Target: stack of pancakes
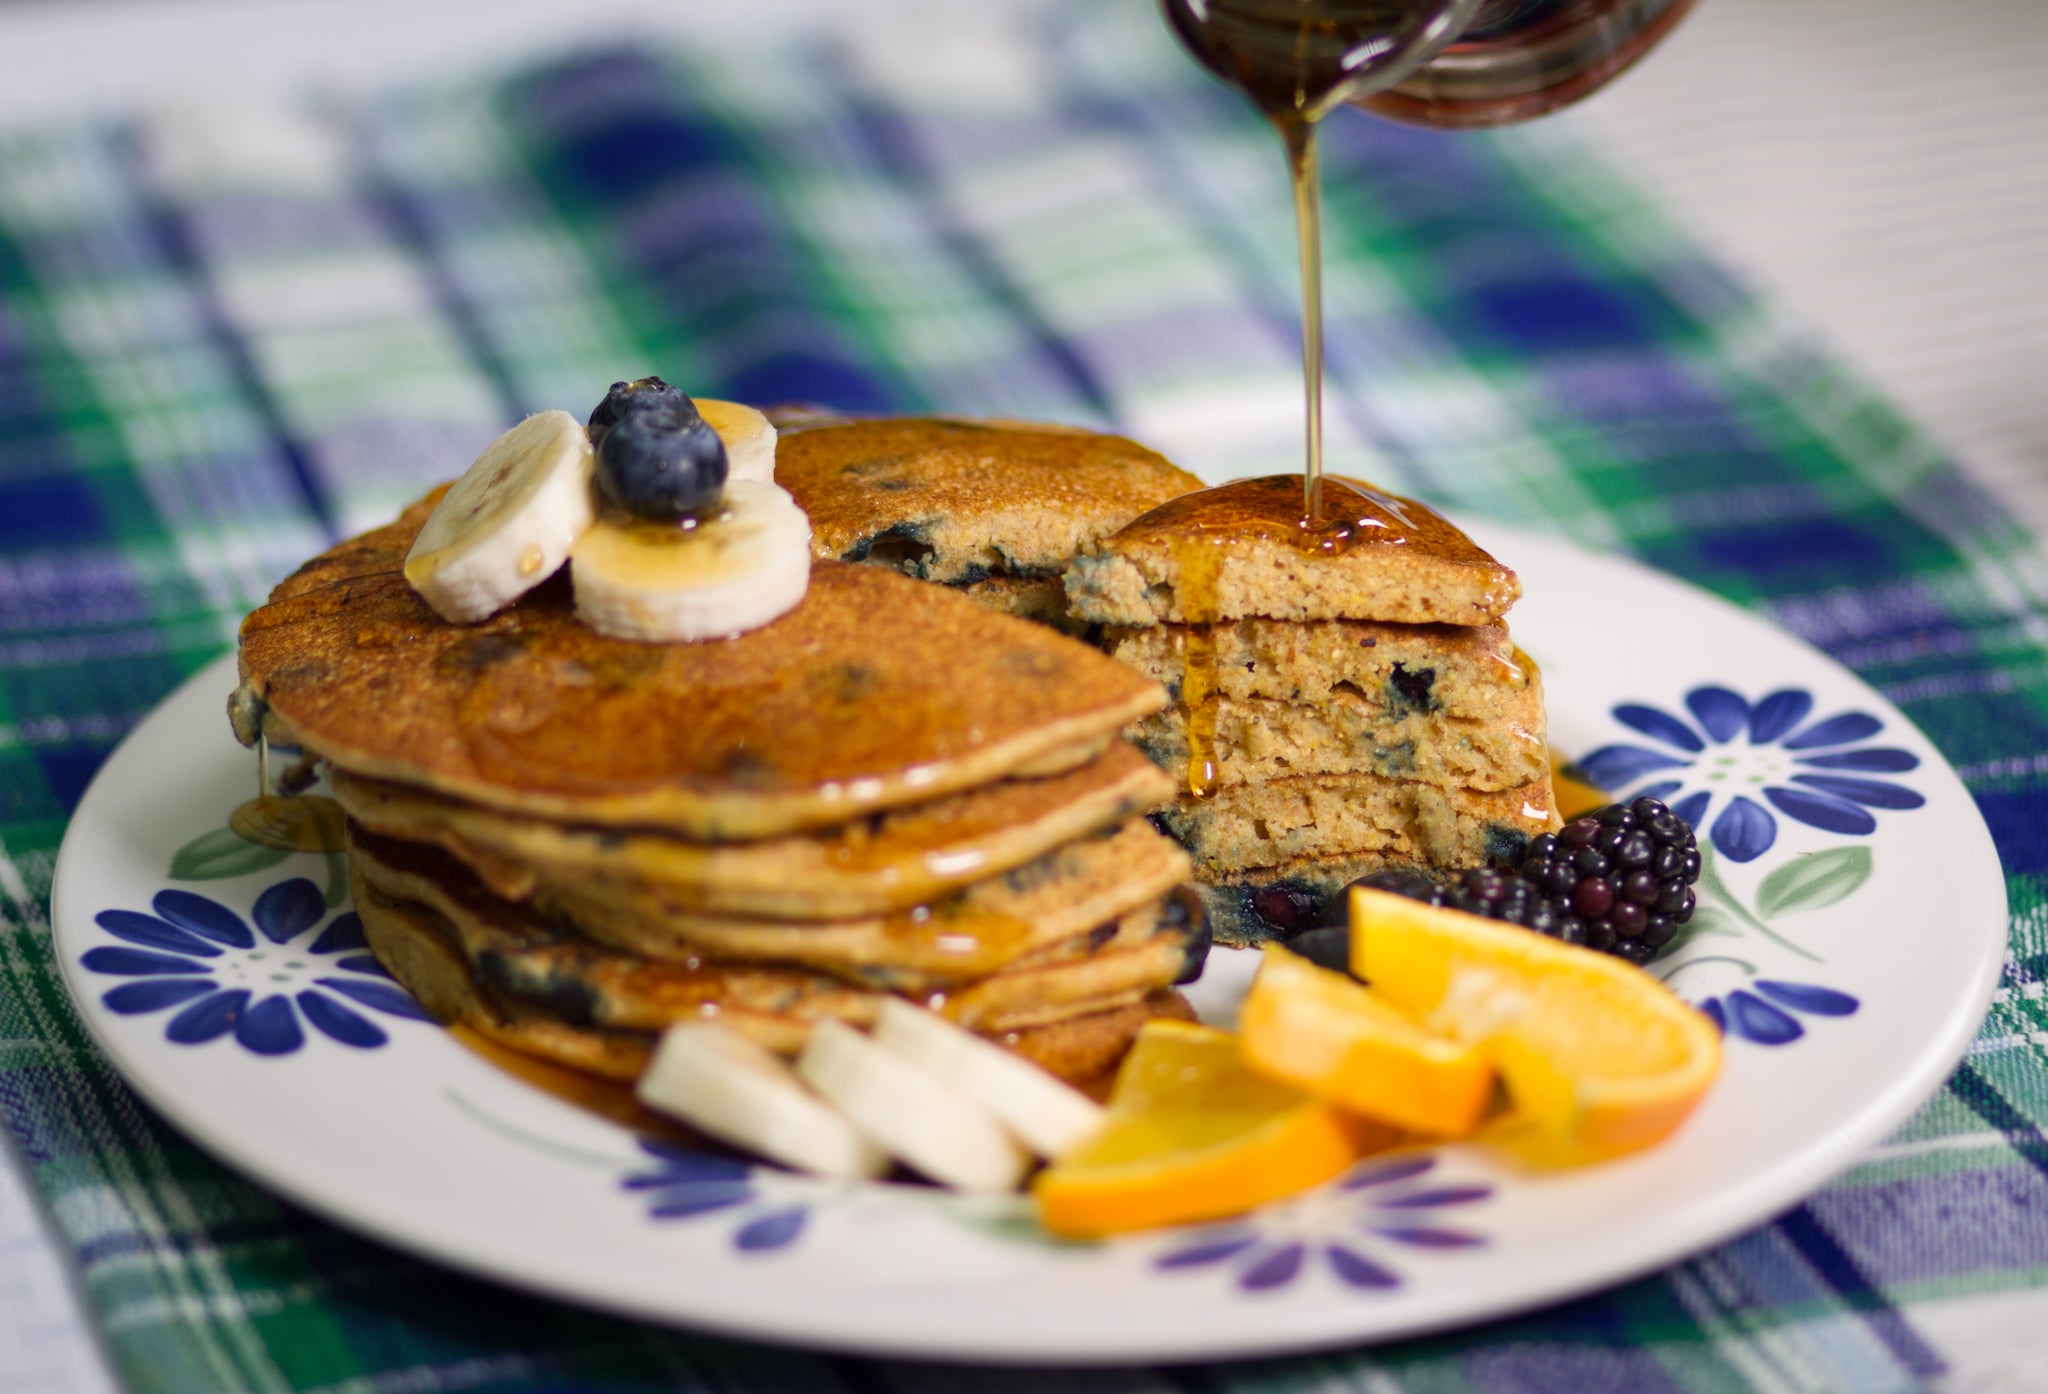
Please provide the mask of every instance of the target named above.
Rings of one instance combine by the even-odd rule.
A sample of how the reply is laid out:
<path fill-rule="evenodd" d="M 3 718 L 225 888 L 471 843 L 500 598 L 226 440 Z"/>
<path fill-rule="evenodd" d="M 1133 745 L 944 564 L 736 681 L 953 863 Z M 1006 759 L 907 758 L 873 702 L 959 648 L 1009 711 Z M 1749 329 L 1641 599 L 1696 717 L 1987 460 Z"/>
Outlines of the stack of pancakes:
<path fill-rule="evenodd" d="M 888 567 L 910 576 L 951 586 L 986 606 L 1072 631 L 1080 628 L 1068 613 L 1063 576 L 1068 563 L 1156 505 L 1201 487 L 1201 481 L 1154 452 L 1122 437 L 1055 425 L 934 418 L 848 419 L 816 414 L 803 417 L 780 416 L 775 477 L 811 518 L 815 556 Z"/>
<path fill-rule="evenodd" d="M 1305 528 L 1299 475 L 1241 481 L 1183 497 L 1137 519 L 1073 565 L 1067 580 L 1072 613 L 1100 624 L 1109 653 L 1174 692 L 1175 704 L 1136 723 L 1135 742 L 1180 781 L 1183 793 L 1158 821 L 1190 851 L 1217 938 L 1237 944 L 1284 936 L 1310 925 L 1341 886 L 1360 876 L 1397 867 L 1439 871 L 1519 859 L 1531 835 L 1556 827 L 1539 674 L 1511 640 L 1501 619 L 1520 593 L 1516 576 L 1426 506 L 1347 481 L 1327 480 L 1319 523 Z"/>
<path fill-rule="evenodd" d="M 792 1054 L 825 1018 L 865 1024 L 887 993 L 921 1001 L 1079 1083 L 1113 1066 L 1147 1016 L 1187 1013 L 1173 986 L 1206 942 L 1184 854 L 1140 816 L 1171 794 L 1171 780 L 1119 738 L 1121 728 L 1167 701 L 1159 686 L 1068 638 L 881 569 L 819 562 L 800 606 L 768 627 L 719 643 L 648 646 L 601 637 L 577 621 L 564 575 L 478 625 L 441 621 L 405 582 L 400 565 L 438 495 L 305 565 L 244 623 L 232 718 L 240 738 L 297 746 L 323 762 L 348 819 L 351 884 L 372 950 L 435 1013 L 516 1048 L 617 1079 L 637 1076 L 659 1032 L 673 1022 L 712 1016 L 770 1048 Z"/>

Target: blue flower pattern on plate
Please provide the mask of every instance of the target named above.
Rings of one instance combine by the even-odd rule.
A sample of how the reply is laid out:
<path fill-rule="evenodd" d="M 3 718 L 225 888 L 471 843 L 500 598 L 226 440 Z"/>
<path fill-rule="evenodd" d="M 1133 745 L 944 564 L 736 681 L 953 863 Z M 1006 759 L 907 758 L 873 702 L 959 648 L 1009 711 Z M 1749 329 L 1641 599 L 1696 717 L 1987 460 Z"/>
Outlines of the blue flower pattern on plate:
<path fill-rule="evenodd" d="M 257 897 L 251 912 L 258 935 L 238 913 L 206 896 L 178 889 L 163 889 L 151 901 L 152 914 L 117 908 L 100 912 L 94 921 L 121 944 L 95 946 L 81 955 L 80 964 L 90 972 L 135 979 L 106 991 L 101 1000 L 111 1011 L 128 1017 L 176 1008 L 166 1027 L 166 1039 L 178 1045 L 199 1045 L 230 1035 L 245 1049 L 260 1056 L 284 1056 L 300 1050 L 308 1040 L 302 1021 L 339 1044 L 359 1049 L 381 1048 L 389 1039 L 385 1029 L 357 1007 L 407 1020 L 431 1019 L 369 954 L 360 921 L 353 911 L 337 915 L 305 946 L 293 944 L 317 925 L 327 909 L 321 889 L 310 879 L 295 878 L 272 884 Z"/>
<path fill-rule="evenodd" d="M 1723 1032 L 1764 1046 L 1782 1046 L 1805 1035 L 1805 1028 L 1793 1013 L 1818 1017 L 1841 1017 L 1853 1014 L 1861 1005 L 1856 997 L 1823 985 L 1757 978 L 1743 987 L 1695 1003 Z"/>
<path fill-rule="evenodd" d="M 1727 687 L 1707 685 L 1691 689 L 1683 699 L 1691 720 L 1647 704 L 1623 704 L 1612 709 L 1616 720 L 1658 743 L 1656 748 L 1625 744 L 1604 746 L 1578 762 L 1594 784 L 1620 795 L 1661 798 L 1695 828 L 1706 828 L 1713 847 L 1732 862 L 1752 862 L 1775 844 L 1778 828 L 1772 810 L 1809 826 L 1847 836 L 1867 836 L 1878 826 L 1874 810 L 1907 810 L 1923 806 L 1923 795 L 1877 775 L 1903 774 L 1918 767 L 1919 758 L 1903 748 L 1863 745 L 1883 728 L 1878 717 L 1850 710 L 1809 722 L 1815 703 L 1808 690 L 1789 688 L 1771 692 L 1753 704 Z M 1739 788 L 1751 789 L 1764 801 L 1760 803 Z M 1654 774 L 1653 782 L 1633 787 Z"/>
<path fill-rule="evenodd" d="M 651 1170 L 630 1172 L 619 1185 L 646 1198 L 648 1218 L 659 1220 L 689 1219 L 715 1214 L 739 1220 L 729 1236 L 733 1249 L 748 1253 L 782 1250 L 795 1243 L 804 1231 L 811 1209 L 807 1204 L 787 1204 L 767 1196 L 756 1180 L 757 1169 L 738 1159 L 695 1151 L 642 1137 L 637 1143 L 654 1164 Z"/>
<path fill-rule="evenodd" d="M 1485 1236 L 1441 1223 L 1434 1211 L 1486 1201 L 1494 1189 L 1484 1184 L 1404 1186 L 1438 1166 L 1435 1154 L 1420 1154 L 1365 1162 L 1328 1186 L 1281 1205 L 1270 1206 L 1245 1219 L 1180 1236 L 1175 1246 L 1152 1261 L 1159 1271 L 1228 1268 L 1238 1289 L 1252 1294 L 1286 1287 L 1304 1274 L 1318 1257 L 1346 1287 L 1362 1292 L 1383 1291 L 1400 1286 L 1403 1280 L 1374 1239 L 1421 1250 L 1461 1250 L 1485 1246 Z"/>

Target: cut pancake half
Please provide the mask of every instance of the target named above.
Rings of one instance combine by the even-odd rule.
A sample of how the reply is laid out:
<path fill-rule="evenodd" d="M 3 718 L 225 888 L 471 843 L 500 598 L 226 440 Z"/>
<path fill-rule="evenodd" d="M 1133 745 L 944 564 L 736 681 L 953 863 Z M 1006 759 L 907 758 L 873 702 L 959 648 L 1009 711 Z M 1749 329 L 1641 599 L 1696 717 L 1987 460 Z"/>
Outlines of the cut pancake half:
<path fill-rule="evenodd" d="M 1485 792 L 1365 775 L 1304 776 L 1225 786 L 1206 799 L 1184 799 L 1160 815 L 1162 823 L 1191 852 L 1198 879 L 1217 879 L 1250 868 L 1275 866 L 1301 858 L 1366 853 L 1396 854 L 1439 868 L 1519 863 L 1531 837 L 1558 827 L 1548 769 L 1537 780 L 1515 789 Z"/>

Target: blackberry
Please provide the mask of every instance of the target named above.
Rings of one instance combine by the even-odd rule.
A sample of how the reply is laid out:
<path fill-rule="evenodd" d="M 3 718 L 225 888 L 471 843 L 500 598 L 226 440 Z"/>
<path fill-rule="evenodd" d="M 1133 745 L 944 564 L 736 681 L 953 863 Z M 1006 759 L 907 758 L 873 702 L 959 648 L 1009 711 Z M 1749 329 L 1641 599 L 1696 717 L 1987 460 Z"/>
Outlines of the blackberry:
<path fill-rule="evenodd" d="M 1657 799 L 1641 798 L 1610 805 L 1575 819 L 1557 833 L 1535 837 L 1516 868 L 1476 867 L 1447 885 L 1410 871 L 1387 871 L 1363 878 L 1359 884 L 1517 924 L 1558 939 L 1605 952 L 1639 965 L 1648 963 L 1669 944 L 1693 913 L 1701 862 L 1693 829 Z"/>

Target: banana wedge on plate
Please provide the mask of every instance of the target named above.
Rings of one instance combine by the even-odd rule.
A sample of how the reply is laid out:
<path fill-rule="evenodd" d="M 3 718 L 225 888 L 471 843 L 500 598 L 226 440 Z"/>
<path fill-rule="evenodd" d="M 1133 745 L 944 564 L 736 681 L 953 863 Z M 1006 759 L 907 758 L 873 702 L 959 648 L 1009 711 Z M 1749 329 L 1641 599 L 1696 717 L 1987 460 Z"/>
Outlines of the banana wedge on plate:
<path fill-rule="evenodd" d="M 643 1102 L 714 1137 L 803 1171 L 848 1178 L 880 1176 L 889 1169 L 889 1159 L 845 1115 L 806 1088 L 785 1062 L 729 1028 L 711 1022 L 685 1022 L 668 1029 L 635 1089 Z"/>
<path fill-rule="evenodd" d="M 897 997 L 883 1000 L 872 1034 L 874 1042 L 977 1101 L 1017 1139 L 1041 1157 L 1056 1157 L 1102 1127 L 1104 1110 L 1100 1105 L 1043 1069 L 925 1009 Z"/>
<path fill-rule="evenodd" d="M 868 1136 L 901 1161 L 934 1180 L 961 1191 L 995 1193 L 1015 1190 L 1031 1163 L 1030 1155 L 978 1101 L 842 1022 L 829 1019 L 817 1024 L 795 1064 L 795 1072 L 818 1093 L 837 1106 Z"/>

